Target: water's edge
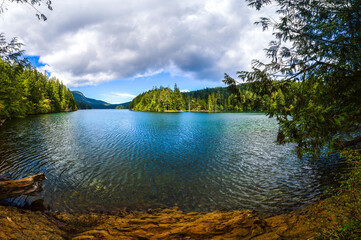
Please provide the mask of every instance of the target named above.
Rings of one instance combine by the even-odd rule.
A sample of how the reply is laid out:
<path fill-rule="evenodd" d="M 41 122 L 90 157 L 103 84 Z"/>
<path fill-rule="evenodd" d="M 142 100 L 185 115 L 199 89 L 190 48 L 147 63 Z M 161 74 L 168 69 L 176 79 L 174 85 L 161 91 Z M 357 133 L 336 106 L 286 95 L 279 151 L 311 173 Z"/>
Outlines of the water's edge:
<path fill-rule="evenodd" d="M 177 208 L 157 209 L 150 209 L 140 212 L 124 209 L 113 215 L 96 213 L 78 214 L 73 214 L 61 212 L 51 212 L 43 213 L 39 211 L 24 210 L 13 207 L 6 207 L 0 206 L 0 239 L 27 239 L 32 238 L 55 239 L 72 239 L 76 240 L 85 239 L 180 239 L 188 238 L 205 239 L 222 239 L 226 238 L 233 239 L 282 239 L 308 239 L 317 235 L 325 228 L 338 223 L 334 216 L 334 202 L 329 198 L 291 212 L 287 214 L 264 218 L 260 216 L 254 211 L 247 210 L 226 212 L 218 211 L 207 213 L 196 212 L 184 213 Z M 43 229 L 37 232 L 36 229 Z M 21 232 L 18 231 L 21 226 Z"/>

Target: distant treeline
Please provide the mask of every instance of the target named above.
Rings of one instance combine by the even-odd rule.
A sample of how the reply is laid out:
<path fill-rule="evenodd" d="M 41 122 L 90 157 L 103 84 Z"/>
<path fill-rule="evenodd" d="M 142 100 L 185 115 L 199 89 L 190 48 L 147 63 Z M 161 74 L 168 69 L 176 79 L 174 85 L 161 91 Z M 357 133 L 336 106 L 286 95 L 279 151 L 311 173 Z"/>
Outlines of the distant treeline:
<path fill-rule="evenodd" d="M 27 115 L 36 114 L 57 112 L 72 111 L 77 110 L 77 108 L 72 94 L 70 90 L 56 78 L 49 78 L 46 73 L 41 73 L 37 70 L 29 65 L 25 66 L 20 64 L 11 64 L 0 59 L 0 120 L 16 117 L 23 117 Z"/>
<path fill-rule="evenodd" d="M 150 111 L 154 112 L 175 111 L 224 112 L 236 112 L 259 111 L 266 107 L 269 108 L 273 101 L 265 100 L 261 98 L 248 89 L 247 84 L 239 85 L 239 94 L 235 95 L 230 92 L 226 87 L 208 88 L 201 90 L 181 93 L 176 84 L 173 90 L 168 87 L 155 88 L 139 95 L 129 104 L 129 109 L 139 111 Z M 278 100 L 281 96 L 277 96 Z"/>
<path fill-rule="evenodd" d="M 81 101 L 75 100 L 77 108 L 80 109 L 92 109 L 92 106 Z"/>

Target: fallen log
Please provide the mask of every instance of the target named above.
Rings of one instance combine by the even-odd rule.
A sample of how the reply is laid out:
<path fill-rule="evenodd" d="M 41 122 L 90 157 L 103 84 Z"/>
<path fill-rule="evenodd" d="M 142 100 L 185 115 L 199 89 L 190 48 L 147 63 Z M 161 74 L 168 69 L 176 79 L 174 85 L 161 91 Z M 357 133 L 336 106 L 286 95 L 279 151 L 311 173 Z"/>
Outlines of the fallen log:
<path fill-rule="evenodd" d="M 16 180 L 12 180 L 6 177 L 2 177 L 0 180 L 0 199 L 10 198 L 13 197 L 17 197 L 21 195 L 26 195 L 35 196 L 40 192 L 43 190 L 42 187 L 42 181 L 47 178 L 43 175 L 45 174 L 42 173 L 35 175 Z"/>

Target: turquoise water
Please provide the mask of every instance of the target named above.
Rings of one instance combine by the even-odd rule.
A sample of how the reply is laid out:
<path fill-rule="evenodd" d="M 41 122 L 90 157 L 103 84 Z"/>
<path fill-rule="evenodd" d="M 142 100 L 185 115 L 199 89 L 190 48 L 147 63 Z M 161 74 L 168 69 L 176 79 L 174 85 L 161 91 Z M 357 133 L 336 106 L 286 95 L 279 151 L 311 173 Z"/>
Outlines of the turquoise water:
<path fill-rule="evenodd" d="M 134 112 L 126 110 L 84 110 L 76 112 L 42 115 L 8 121 L 0 129 L 0 174 L 10 173 L 14 179 L 42 172 L 46 174 L 48 180 L 44 181 L 44 190 L 38 197 L 22 197 L 8 200 L 12 203 L 20 205 L 40 198 L 54 210 L 78 211 L 89 210 L 115 210 L 122 207 L 145 208 L 160 206 L 170 207 L 176 206 L 185 211 L 202 211 L 254 209 L 261 213 L 274 214 L 283 212 L 312 202 L 329 183 L 329 167 L 313 161 L 298 159 L 292 151 L 293 145 L 278 145 L 274 143 L 278 127 L 276 121 L 261 114 L 243 113 L 221 113 L 217 114 L 197 113 L 156 113 Z"/>

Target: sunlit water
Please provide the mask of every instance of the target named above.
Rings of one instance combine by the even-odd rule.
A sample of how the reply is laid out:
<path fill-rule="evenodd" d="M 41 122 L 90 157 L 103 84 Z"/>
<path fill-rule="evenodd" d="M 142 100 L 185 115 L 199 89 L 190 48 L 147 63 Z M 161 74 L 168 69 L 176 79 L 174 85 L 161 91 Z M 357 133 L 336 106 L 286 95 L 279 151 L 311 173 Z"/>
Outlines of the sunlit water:
<path fill-rule="evenodd" d="M 293 145 L 276 145 L 277 122 L 261 114 L 243 113 L 222 113 L 218 114 L 196 113 L 154 113 L 134 112 L 126 110 L 85 110 L 76 112 L 42 115 L 8 121 L 0 129 L 0 175 L 9 172 L 14 179 L 44 172 L 49 180 L 44 180 L 44 190 L 38 197 L 23 197 L 7 200 L 18 205 L 38 199 L 44 199 L 46 204 L 53 210 L 80 211 L 89 210 L 111 210 L 123 207 L 146 208 L 157 206 L 176 206 L 185 211 L 202 211 L 254 209 L 261 213 L 270 214 L 280 213 L 312 202 L 330 182 L 330 165 L 321 164 L 310 160 L 299 160 L 293 152 Z"/>

